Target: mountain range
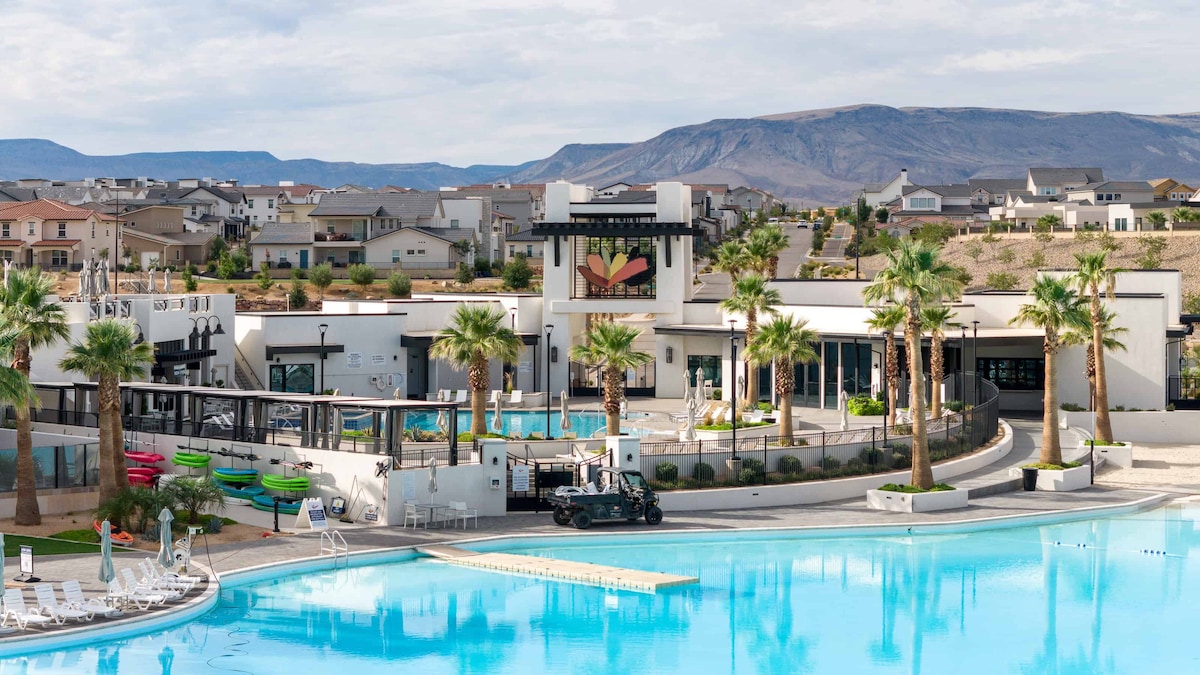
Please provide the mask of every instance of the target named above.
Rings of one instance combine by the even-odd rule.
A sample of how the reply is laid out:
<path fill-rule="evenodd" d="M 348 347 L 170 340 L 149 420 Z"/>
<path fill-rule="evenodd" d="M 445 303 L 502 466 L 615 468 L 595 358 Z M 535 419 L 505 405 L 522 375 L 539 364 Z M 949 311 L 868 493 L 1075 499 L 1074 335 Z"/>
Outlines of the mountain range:
<path fill-rule="evenodd" d="M 142 153 L 113 156 L 90 156 L 44 139 L 0 140 L 0 178 L 152 177 L 166 179 L 189 177 L 237 178 L 243 184 L 269 184 L 289 180 L 332 187 L 347 183 L 371 186 L 395 185 L 423 189 L 506 180 L 517 184 L 565 179 L 599 186 L 617 181 L 648 182 L 662 180 L 756 186 L 790 198 L 840 202 L 865 183 L 888 181 L 903 167 L 914 182 L 938 184 L 985 177 L 1022 177 L 1030 166 L 1101 166 L 1110 180 L 1168 177 L 1193 183 L 1200 178 L 1200 114 L 1138 115 L 1116 112 L 1065 113 L 979 108 L 894 108 L 872 104 L 738 119 L 722 119 L 672 129 L 645 141 L 623 144 L 569 144 L 547 158 L 516 165 L 374 164 L 320 161 L 315 159 L 281 160 L 266 152 L 227 151 Z"/>

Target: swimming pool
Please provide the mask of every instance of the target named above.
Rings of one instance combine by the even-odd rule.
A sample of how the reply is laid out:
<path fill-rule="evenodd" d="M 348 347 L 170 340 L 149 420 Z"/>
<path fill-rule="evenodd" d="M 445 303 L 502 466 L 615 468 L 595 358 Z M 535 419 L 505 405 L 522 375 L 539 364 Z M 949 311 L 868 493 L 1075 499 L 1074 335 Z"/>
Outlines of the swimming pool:
<path fill-rule="evenodd" d="M 519 435 L 526 438 L 529 434 L 546 435 L 546 411 L 526 410 L 502 410 L 502 434 L 506 436 Z M 606 425 L 606 417 L 602 412 L 590 411 L 573 411 L 568 414 L 572 427 L 570 431 L 580 438 L 587 438 Z M 405 428 L 415 427 L 426 431 L 437 430 L 437 414 L 428 412 L 408 412 L 405 418 Z M 637 421 L 648 417 L 647 413 L 630 412 L 622 419 L 622 431 L 638 437 L 648 432 L 638 426 Z M 551 435 L 557 438 L 563 435 L 561 428 L 561 410 L 552 410 L 550 416 Z M 468 410 L 459 410 L 457 423 L 459 431 L 469 431 L 473 414 Z M 494 411 L 486 412 L 487 430 L 492 431 Z"/>
<path fill-rule="evenodd" d="M 218 608 L 188 625 L 98 645 L 0 661 L 0 673 L 197 673 L 212 670 L 273 673 L 300 666 L 323 673 L 621 673 L 639 671 L 659 673 L 1196 673 L 1192 626 L 1200 593 L 1200 574 L 1189 553 L 1200 544 L 1196 530 L 1198 507 L 1173 506 L 1121 517 L 963 533 L 878 535 L 862 533 L 709 533 L 680 536 L 593 536 L 538 542 L 524 553 L 696 575 L 701 584 L 648 595 L 495 573 L 422 560 L 316 572 L 224 588 Z"/>

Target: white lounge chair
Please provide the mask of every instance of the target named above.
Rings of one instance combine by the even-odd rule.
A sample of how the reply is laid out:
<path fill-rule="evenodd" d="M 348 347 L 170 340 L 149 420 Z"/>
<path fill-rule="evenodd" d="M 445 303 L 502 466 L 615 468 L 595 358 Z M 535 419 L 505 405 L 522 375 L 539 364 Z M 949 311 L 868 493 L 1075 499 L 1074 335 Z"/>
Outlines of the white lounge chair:
<path fill-rule="evenodd" d="M 456 524 L 461 520 L 465 530 L 468 519 L 474 519 L 476 527 L 478 527 L 478 523 L 477 519 L 478 513 L 477 509 L 468 508 L 465 501 L 450 501 L 447 516 Z"/>
<path fill-rule="evenodd" d="M 452 391 L 448 389 L 439 390 L 440 400 L 446 402 L 450 402 L 453 398 Z"/>
<path fill-rule="evenodd" d="M 66 620 L 89 621 L 93 619 L 93 613 L 85 610 L 73 608 L 69 604 L 59 602 L 53 587 L 50 583 L 39 583 L 34 585 L 34 589 L 37 601 L 37 611 L 54 619 L 58 625 L 62 625 Z"/>
<path fill-rule="evenodd" d="M 514 389 L 511 393 L 509 399 L 509 404 L 518 407 L 523 407 L 523 391 Z"/>
<path fill-rule="evenodd" d="M 184 594 L 191 591 L 197 582 L 195 581 L 186 580 L 161 574 L 145 561 L 140 561 L 139 566 L 142 572 L 142 583 L 154 589 L 164 589 L 174 591 L 178 591 Z"/>
<path fill-rule="evenodd" d="M 742 420 L 751 423 L 763 422 L 764 411 L 760 409 L 756 409 L 747 413 L 743 413 Z"/>
<path fill-rule="evenodd" d="M 155 558 L 146 557 L 145 564 L 155 576 L 160 576 L 169 579 L 191 583 L 193 586 L 201 582 L 206 581 L 204 577 L 184 575 L 167 568 L 163 568 Z"/>
<path fill-rule="evenodd" d="M 463 404 L 467 402 L 468 390 L 458 390 L 455 398 L 453 402 L 457 404 Z"/>
<path fill-rule="evenodd" d="M 66 602 L 71 608 L 87 611 L 93 614 L 108 617 L 118 617 L 124 615 L 120 609 L 106 604 L 99 598 L 94 597 L 90 598 L 85 598 L 79 580 L 65 580 L 61 585 Z"/>
<path fill-rule="evenodd" d="M 170 587 L 164 584 L 159 584 L 145 578 L 139 579 L 134 572 L 132 568 L 123 568 L 120 573 L 125 582 L 125 586 L 127 590 L 138 591 L 150 594 L 159 594 L 165 597 L 165 601 L 174 601 L 182 599 L 186 595 L 184 591 Z"/>
<path fill-rule="evenodd" d="M 502 390 L 492 390 L 488 402 L 490 404 L 494 404 L 498 401 L 502 400 Z"/>
<path fill-rule="evenodd" d="M 25 604 L 22 589 L 16 588 L 4 590 L 3 601 L 3 620 L 0 620 L 0 626 L 6 626 L 11 618 L 14 622 L 16 627 L 23 630 L 30 624 L 43 625 L 54 622 L 54 618 L 29 610 Z"/>

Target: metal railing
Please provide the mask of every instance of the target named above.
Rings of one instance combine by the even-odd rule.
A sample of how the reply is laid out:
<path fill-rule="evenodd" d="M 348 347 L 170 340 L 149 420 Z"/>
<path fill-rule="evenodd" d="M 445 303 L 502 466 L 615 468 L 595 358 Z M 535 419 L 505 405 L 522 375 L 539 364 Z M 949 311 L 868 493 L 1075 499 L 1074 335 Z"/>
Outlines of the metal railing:
<path fill-rule="evenodd" d="M 735 448 L 732 439 L 651 443 L 641 444 L 641 472 L 656 490 L 686 489 L 791 483 L 870 474 L 911 468 L 911 424 L 897 423 L 843 431 L 804 431 L 787 436 L 763 436 L 738 439 Z M 989 442 L 997 434 L 999 425 L 999 393 L 994 384 L 980 378 L 977 384 L 984 403 L 926 421 L 930 461 L 937 462 L 969 453 Z"/>
<path fill-rule="evenodd" d="M 98 485 L 99 448 L 98 443 L 64 446 L 34 447 L 33 454 L 36 488 L 41 489 L 55 489 L 79 487 L 88 487 Z M 16 449 L 0 451 L 0 494 L 16 491 L 17 465 Z"/>

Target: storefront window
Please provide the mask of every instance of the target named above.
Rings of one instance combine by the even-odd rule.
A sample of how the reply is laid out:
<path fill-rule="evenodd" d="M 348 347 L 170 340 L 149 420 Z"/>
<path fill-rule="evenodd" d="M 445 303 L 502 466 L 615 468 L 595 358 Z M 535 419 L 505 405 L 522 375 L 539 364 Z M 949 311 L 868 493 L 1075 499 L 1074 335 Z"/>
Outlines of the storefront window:
<path fill-rule="evenodd" d="M 1041 390 L 1043 386 L 1045 359 L 979 358 L 977 362 L 978 371 L 983 378 L 990 380 L 1001 390 L 1013 390 L 1024 391 Z"/>
<path fill-rule="evenodd" d="M 270 391 L 294 393 L 314 393 L 314 364 L 288 364 L 286 365 L 270 365 Z"/>
<path fill-rule="evenodd" d="M 695 372 L 698 368 L 702 370 L 703 374 L 703 379 L 710 381 L 713 387 L 722 387 L 722 357 L 718 356 L 700 355 L 689 355 L 687 358 L 687 363 L 690 385 L 695 386 L 698 384 L 695 376 Z"/>

